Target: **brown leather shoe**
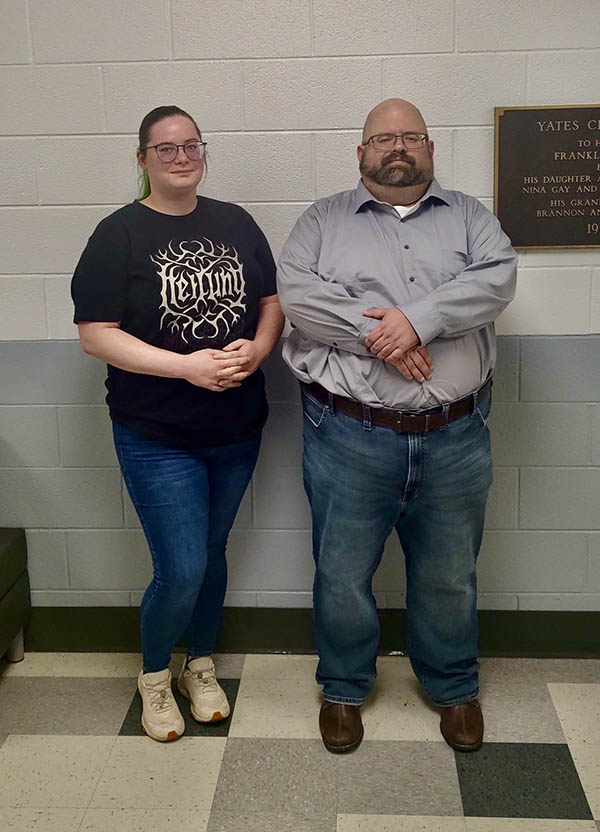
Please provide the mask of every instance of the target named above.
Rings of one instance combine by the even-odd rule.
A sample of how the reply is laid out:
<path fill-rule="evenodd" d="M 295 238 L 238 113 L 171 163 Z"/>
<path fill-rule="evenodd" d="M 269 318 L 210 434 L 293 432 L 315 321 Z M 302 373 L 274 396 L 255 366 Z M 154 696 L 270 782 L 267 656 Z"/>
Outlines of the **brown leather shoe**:
<path fill-rule="evenodd" d="M 440 730 L 445 740 L 454 750 L 466 752 L 476 751 L 482 746 L 484 727 L 483 717 L 479 701 L 475 700 L 448 707 L 442 707 L 441 712 Z"/>
<path fill-rule="evenodd" d="M 321 706 L 319 718 L 319 726 L 323 741 L 328 751 L 335 753 L 344 753 L 352 751 L 360 745 L 364 732 L 360 712 L 360 706 L 323 701 Z"/>

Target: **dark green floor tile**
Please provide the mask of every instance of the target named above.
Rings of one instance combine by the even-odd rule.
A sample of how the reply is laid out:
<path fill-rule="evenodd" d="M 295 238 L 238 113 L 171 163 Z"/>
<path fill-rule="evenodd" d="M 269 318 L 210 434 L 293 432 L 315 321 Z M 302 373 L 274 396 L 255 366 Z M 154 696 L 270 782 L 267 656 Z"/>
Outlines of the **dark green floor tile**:
<path fill-rule="evenodd" d="M 591 813 L 567 745 L 555 744 L 485 743 L 479 752 L 469 754 L 456 753 L 456 762 L 465 816 L 517 818 L 592 819 Z"/>
<path fill-rule="evenodd" d="M 222 687 L 230 704 L 231 712 L 228 718 L 219 722 L 211 723 L 200 723 L 193 719 L 190 712 L 190 705 L 187 699 L 180 694 L 177 688 L 176 679 L 171 683 L 174 695 L 185 722 L 185 737 L 203 737 L 207 736 L 218 737 L 228 736 L 230 726 L 240 681 L 239 679 L 219 679 L 219 683 Z M 119 736 L 144 736 L 141 726 L 141 714 L 142 708 L 140 696 L 136 691 L 119 732 Z"/>

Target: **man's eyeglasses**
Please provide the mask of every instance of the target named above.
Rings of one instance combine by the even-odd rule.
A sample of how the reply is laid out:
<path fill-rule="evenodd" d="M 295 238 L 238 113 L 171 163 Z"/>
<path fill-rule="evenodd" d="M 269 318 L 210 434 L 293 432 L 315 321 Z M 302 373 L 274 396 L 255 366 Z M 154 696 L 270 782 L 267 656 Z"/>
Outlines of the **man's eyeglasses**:
<path fill-rule="evenodd" d="M 428 139 L 428 135 L 423 133 L 406 132 L 401 134 L 382 133 L 371 136 L 363 145 L 371 143 L 374 149 L 382 151 L 391 150 L 395 147 L 398 138 L 406 149 L 418 149 L 423 148 Z"/>
<path fill-rule="evenodd" d="M 139 148 L 142 152 L 154 148 L 158 158 L 161 162 L 168 163 L 173 162 L 177 157 L 179 147 L 183 148 L 185 154 L 190 161 L 199 161 L 204 157 L 205 153 L 206 142 L 194 140 L 180 145 L 172 143 L 162 143 L 144 148 Z"/>

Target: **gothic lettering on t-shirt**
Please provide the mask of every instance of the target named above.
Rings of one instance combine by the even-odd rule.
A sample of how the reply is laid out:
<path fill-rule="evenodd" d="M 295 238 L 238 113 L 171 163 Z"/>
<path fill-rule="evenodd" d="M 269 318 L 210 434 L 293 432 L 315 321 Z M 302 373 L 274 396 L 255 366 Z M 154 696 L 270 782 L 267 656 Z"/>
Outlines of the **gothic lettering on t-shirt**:
<path fill-rule="evenodd" d="M 246 310 L 246 295 L 243 265 L 235 247 L 203 239 L 170 243 L 149 256 L 157 268 L 157 273 L 161 281 L 161 329 L 177 335 L 188 345 L 191 340 L 220 339 L 226 337 L 243 317 Z"/>

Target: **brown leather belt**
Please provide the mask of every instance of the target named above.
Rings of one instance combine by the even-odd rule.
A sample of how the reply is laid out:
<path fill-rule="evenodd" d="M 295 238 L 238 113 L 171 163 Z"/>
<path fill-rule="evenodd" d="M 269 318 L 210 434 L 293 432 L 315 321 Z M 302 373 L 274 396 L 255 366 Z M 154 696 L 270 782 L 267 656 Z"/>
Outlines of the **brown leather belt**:
<path fill-rule="evenodd" d="M 320 385 L 316 383 L 302 385 L 314 398 L 324 404 L 333 404 L 334 410 L 361 421 L 365 421 L 365 411 L 370 414 L 370 422 L 373 426 L 390 428 L 399 433 L 420 433 L 438 429 L 474 411 L 477 406 L 490 392 L 492 385 L 491 376 L 479 389 L 468 395 L 451 403 L 420 411 L 402 411 L 385 408 L 371 408 L 351 399 L 330 393 Z"/>

